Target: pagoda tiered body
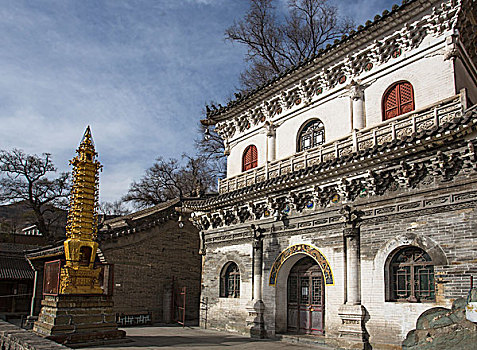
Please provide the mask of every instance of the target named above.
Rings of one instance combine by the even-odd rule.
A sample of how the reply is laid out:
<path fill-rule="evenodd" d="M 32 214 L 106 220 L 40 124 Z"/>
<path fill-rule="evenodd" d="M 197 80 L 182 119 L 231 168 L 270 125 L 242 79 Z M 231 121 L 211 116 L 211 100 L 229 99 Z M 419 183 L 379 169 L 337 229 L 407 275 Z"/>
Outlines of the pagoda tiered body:
<path fill-rule="evenodd" d="M 102 290 L 99 285 L 100 268 L 94 269 L 94 262 L 98 245 L 95 241 L 97 230 L 97 211 L 100 163 L 96 159 L 96 154 L 90 128 L 88 127 L 77 150 L 77 156 L 70 162 L 73 166 L 73 183 L 67 229 L 67 239 L 64 243 L 66 263 L 61 271 L 60 284 L 60 294 L 101 294 Z"/>

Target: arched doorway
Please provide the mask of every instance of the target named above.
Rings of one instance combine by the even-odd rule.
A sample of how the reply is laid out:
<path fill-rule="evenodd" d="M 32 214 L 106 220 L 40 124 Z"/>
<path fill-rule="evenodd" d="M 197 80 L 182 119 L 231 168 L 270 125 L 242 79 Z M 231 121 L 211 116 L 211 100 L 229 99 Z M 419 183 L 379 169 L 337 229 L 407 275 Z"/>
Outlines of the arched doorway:
<path fill-rule="evenodd" d="M 301 334 L 322 334 L 324 327 L 324 282 L 322 272 L 315 260 L 307 256 L 302 258 L 291 268 L 287 281 L 287 332 Z"/>

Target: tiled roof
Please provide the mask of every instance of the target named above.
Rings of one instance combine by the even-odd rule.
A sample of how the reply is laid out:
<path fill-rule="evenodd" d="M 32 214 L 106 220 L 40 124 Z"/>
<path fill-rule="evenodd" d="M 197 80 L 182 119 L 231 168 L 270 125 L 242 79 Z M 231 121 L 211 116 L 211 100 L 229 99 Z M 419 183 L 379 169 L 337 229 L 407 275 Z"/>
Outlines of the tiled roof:
<path fill-rule="evenodd" d="M 0 280 L 5 279 L 34 279 L 34 271 L 31 266 L 23 255 L 17 254 L 0 254 Z"/>
<path fill-rule="evenodd" d="M 324 49 L 320 49 L 317 53 L 295 65 L 289 67 L 262 85 L 244 94 L 236 93 L 236 99 L 231 101 L 225 106 L 221 106 L 217 109 L 208 110 L 206 114 L 207 119 L 200 121 L 205 125 L 215 124 L 213 123 L 214 118 L 230 110 L 236 106 L 243 103 L 254 95 L 271 85 L 285 77 L 304 67 L 314 63 L 314 61 L 320 59 L 339 46 L 351 41 L 364 34 L 369 31 L 372 31 L 379 24 L 387 20 L 413 3 L 418 2 L 417 0 L 402 0 L 401 5 L 396 4 L 392 5 L 391 11 L 384 10 L 381 15 L 376 15 L 372 21 L 370 20 L 366 21 L 364 25 L 359 25 L 356 30 L 351 30 L 348 35 L 344 34 L 341 39 L 336 39 L 333 44 L 328 44 Z"/>
<path fill-rule="evenodd" d="M 48 257 L 57 256 L 64 254 L 64 245 L 61 243 L 57 243 L 57 244 L 32 250 L 25 252 L 27 257 L 31 260 L 40 258 L 44 258 Z"/>
<path fill-rule="evenodd" d="M 128 220 L 135 220 L 152 215 L 153 214 L 160 212 L 177 204 L 180 202 L 180 198 L 176 198 L 159 204 L 150 208 L 148 208 L 126 215 L 107 220 L 104 223 L 104 225 L 109 225 L 113 226 L 115 224 L 125 222 Z"/>

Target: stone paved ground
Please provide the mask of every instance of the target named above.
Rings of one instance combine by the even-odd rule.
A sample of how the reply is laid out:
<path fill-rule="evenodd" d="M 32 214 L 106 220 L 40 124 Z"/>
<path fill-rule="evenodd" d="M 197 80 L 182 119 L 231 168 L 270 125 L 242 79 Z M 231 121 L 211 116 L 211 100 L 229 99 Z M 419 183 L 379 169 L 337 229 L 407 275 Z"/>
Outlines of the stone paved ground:
<path fill-rule="evenodd" d="M 229 333 L 201 329 L 197 327 L 186 327 L 186 328 L 171 326 L 150 326 L 148 327 L 133 327 L 124 329 L 127 333 L 127 337 L 133 341 L 128 343 L 90 347 L 87 349 L 97 349 L 108 350 L 112 349 L 125 350 L 129 350 L 138 349 L 142 350 L 157 349 L 199 349 L 203 350 L 208 348 L 219 349 L 258 349 L 262 350 L 275 349 L 311 349 L 308 345 L 293 345 L 282 341 L 266 340 L 253 340 L 249 338 Z M 313 349 L 320 349 L 314 346 Z"/>

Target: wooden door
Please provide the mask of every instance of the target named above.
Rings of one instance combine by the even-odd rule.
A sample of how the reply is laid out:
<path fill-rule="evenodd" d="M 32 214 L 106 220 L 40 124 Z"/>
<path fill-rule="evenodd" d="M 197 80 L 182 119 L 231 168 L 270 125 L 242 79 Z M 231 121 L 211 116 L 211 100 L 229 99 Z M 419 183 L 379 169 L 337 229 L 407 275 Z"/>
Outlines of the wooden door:
<path fill-rule="evenodd" d="M 323 321 L 324 319 L 324 290 L 323 277 L 320 268 L 312 258 L 303 258 L 293 267 L 288 277 L 287 290 L 288 301 L 287 302 L 287 316 L 288 332 L 302 334 L 322 334 L 324 327 Z"/>

